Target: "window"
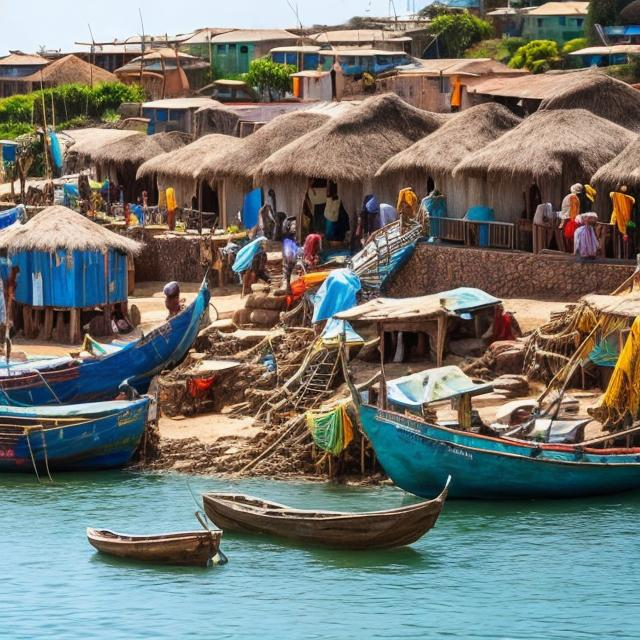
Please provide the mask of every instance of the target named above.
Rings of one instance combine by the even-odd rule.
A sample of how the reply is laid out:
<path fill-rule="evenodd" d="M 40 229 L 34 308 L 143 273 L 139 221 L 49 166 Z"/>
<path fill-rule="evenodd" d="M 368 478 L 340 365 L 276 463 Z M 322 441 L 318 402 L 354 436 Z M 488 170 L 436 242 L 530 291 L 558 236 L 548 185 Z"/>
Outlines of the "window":
<path fill-rule="evenodd" d="M 542 18 L 538 18 L 537 21 L 537 26 L 538 28 L 542 28 L 544 25 L 544 19 Z"/>
<path fill-rule="evenodd" d="M 559 25 L 562 26 L 566 26 L 567 20 L 566 21 L 566 16 L 559 16 L 558 21 L 559 19 Z"/>
<path fill-rule="evenodd" d="M 248 47 L 247 45 L 243 45 L 241 46 L 240 47 L 240 53 L 243 54 L 248 54 Z"/>
<path fill-rule="evenodd" d="M 222 44 L 218 44 L 216 48 L 216 51 L 218 55 L 224 55 L 226 52 L 226 45 Z"/>
<path fill-rule="evenodd" d="M 236 44 L 229 44 L 228 47 L 228 49 L 230 53 L 233 52 L 235 53 L 236 49 Z"/>
<path fill-rule="evenodd" d="M 583 26 L 584 20 L 583 18 L 579 18 L 577 19 L 576 20 L 576 25 L 581 28 Z"/>

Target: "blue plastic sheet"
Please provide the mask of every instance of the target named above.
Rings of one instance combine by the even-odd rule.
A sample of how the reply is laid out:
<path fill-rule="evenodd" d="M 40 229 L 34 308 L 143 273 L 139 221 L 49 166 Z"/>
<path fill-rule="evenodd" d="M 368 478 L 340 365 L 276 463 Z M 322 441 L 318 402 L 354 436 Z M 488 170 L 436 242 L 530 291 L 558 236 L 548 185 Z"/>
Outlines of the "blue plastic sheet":
<path fill-rule="evenodd" d="M 495 219 L 494 210 L 485 206 L 474 206 L 469 208 L 465 216 L 465 219 L 471 221 L 494 221 Z M 489 242 L 489 225 L 478 225 L 478 240 L 479 246 L 488 246 Z"/>
<path fill-rule="evenodd" d="M 232 269 L 235 273 L 242 273 L 250 268 L 254 258 L 262 249 L 262 244 L 266 239 L 263 237 L 258 237 L 240 249 L 237 254 Z"/>
<path fill-rule="evenodd" d="M 63 155 L 60 143 L 56 133 L 54 132 L 49 132 L 49 138 L 52 161 L 54 166 L 60 170 L 63 166 Z"/>
<path fill-rule="evenodd" d="M 258 224 L 258 217 L 259 211 L 262 206 L 262 190 L 259 187 L 246 194 L 244 197 L 242 209 L 242 221 L 245 228 L 250 229 L 254 227 Z"/>
<path fill-rule="evenodd" d="M 350 269 L 338 269 L 331 272 L 320 288 L 317 294 L 313 297 L 314 307 L 312 322 L 315 323 L 329 319 L 335 314 L 352 308 L 356 303 L 356 295 L 361 288 L 360 278 Z"/>
<path fill-rule="evenodd" d="M 63 201 L 65 206 L 70 207 L 73 205 L 73 200 L 77 200 L 79 197 L 79 192 L 77 184 L 65 183 L 63 186 Z"/>
<path fill-rule="evenodd" d="M 42 274 L 42 304 L 46 306 L 83 308 L 110 303 L 125 301 L 127 297 L 127 260 L 125 255 L 113 250 L 108 252 L 108 283 L 105 277 L 105 260 L 103 254 L 99 252 L 68 251 L 61 249 L 54 253 L 38 252 L 22 252 L 12 256 L 12 264 L 20 268 L 16 289 L 16 300 L 21 303 L 30 305 L 34 304 L 33 274 Z"/>
<path fill-rule="evenodd" d="M 12 163 L 16 161 L 16 156 L 17 144 L 4 143 L 3 142 L 1 146 L 2 150 L 2 161 L 8 163 Z"/>
<path fill-rule="evenodd" d="M 25 209 L 23 205 L 19 205 L 19 206 L 0 212 L 0 230 L 8 227 L 15 223 L 19 220 L 26 220 L 26 213 Z"/>
<path fill-rule="evenodd" d="M 328 320 L 321 336 L 323 343 L 328 344 L 334 343 L 344 339 L 347 344 L 360 344 L 364 343 L 364 339 L 356 332 L 348 321 L 332 318 Z"/>

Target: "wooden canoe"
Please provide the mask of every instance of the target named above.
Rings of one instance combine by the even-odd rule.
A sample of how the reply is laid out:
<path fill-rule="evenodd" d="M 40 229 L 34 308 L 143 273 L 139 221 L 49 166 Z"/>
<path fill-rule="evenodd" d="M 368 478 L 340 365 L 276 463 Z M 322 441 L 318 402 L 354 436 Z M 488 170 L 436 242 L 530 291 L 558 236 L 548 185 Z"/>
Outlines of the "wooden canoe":
<path fill-rule="evenodd" d="M 245 495 L 217 493 L 203 494 L 204 509 L 208 517 L 217 526 L 226 530 L 249 534 L 266 534 L 285 538 L 299 542 L 334 548 L 355 550 L 388 548 L 412 544 L 433 528 L 440 514 L 447 496 L 448 482 L 441 494 L 434 499 L 395 509 L 362 513 L 304 510 L 291 508 L 280 504 Z"/>
<path fill-rule="evenodd" d="M 218 552 L 223 531 L 213 531 L 203 530 L 173 533 L 144 536 L 115 533 L 111 531 L 87 528 L 87 538 L 91 545 L 101 552 L 126 559 L 176 565 L 208 566 Z"/>

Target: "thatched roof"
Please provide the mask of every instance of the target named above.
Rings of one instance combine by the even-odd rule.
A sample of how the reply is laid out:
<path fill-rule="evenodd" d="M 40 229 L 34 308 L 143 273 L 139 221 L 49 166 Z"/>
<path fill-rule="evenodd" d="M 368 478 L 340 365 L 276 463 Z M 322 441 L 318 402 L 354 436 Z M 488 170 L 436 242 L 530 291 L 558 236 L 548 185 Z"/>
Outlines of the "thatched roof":
<path fill-rule="evenodd" d="M 624 149 L 635 137 L 633 133 L 622 127 L 582 109 L 539 111 L 527 118 L 519 125 L 492 143 L 463 160 L 455 169 L 454 175 L 464 175 L 468 177 L 487 178 L 493 181 L 508 183 L 514 179 L 554 180 L 567 176 L 574 176 L 576 181 L 589 179 L 596 171 Z"/>
<path fill-rule="evenodd" d="M 69 83 L 79 83 L 89 85 L 92 83 L 95 85 L 102 82 L 117 82 L 118 78 L 113 74 L 100 67 L 89 63 L 72 54 L 69 54 L 50 63 L 40 71 L 25 77 L 19 78 L 20 81 L 37 83 L 41 80 L 45 83 L 57 85 Z"/>
<path fill-rule="evenodd" d="M 420 171 L 430 175 L 440 174 L 453 171 L 457 164 L 470 154 L 483 148 L 519 124 L 521 120 L 505 107 L 496 103 L 485 103 L 464 110 L 434 132 L 420 140 L 407 149 L 392 157 L 377 172 L 377 177 L 383 177 L 392 174 L 404 174 L 415 171 Z"/>
<path fill-rule="evenodd" d="M 367 99 L 358 106 L 339 115 L 320 127 L 280 149 L 259 166 L 257 177 L 268 175 L 283 177 L 300 176 L 324 178 L 336 181 L 363 182 L 371 178 L 383 163 L 391 157 L 437 129 L 446 119 L 443 115 L 427 112 L 413 107 L 394 94 L 386 94 Z"/>
<path fill-rule="evenodd" d="M 566 87 L 553 96 L 543 100 L 539 110 L 574 109 L 585 109 L 596 115 L 634 131 L 640 132 L 640 91 L 619 80 L 613 78 L 597 70 L 575 74 L 567 74 Z"/>
<path fill-rule="evenodd" d="M 68 135 L 77 141 L 69 148 L 69 152 L 91 159 L 107 145 L 133 136 L 136 137 L 141 133 L 131 130 L 91 128 L 93 129 L 83 129 L 75 131 L 67 131 Z"/>
<path fill-rule="evenodd" d="M 136 167 L 149 160 L 161 154 L 181 148 L 190 142 L 191 138 L 188 134 L 178 132 L 157 133 L 150 136 L 143 133 L 137 133 L 106 145 L 93 154 L 94 161 L 109 164 L 123 165 L 128 164 Z"/>
<path fill-rule="evenodd" d="M 640 187 L 640 138 L 636 138 L 618 155 L 609 162 L 601 167 L 595 174 L 592 179 L 594 185 L 601 185 L 607 188 L 616 189 L 623 185 L 627 185 L 631 190 L 637 192 Z"/>
<path fill-rule="evenodd" d="M 8 250 L 12 254 L 24 251 L 33 251 L 52 252 L 58 249 L 101 252 L 111 249 L 134 255 L 138 254 L 142 248 L 142 244 L 108 230 L 102 226 L 93 222 L 86 217 L 72 210 L 62 206 L 51 206 L 44 209 L 23 225 L 15 225 L 0 233 L 0 249 Z"/>
<path fill-rule="evenodd" d="M 208 179 L 213 179 L 217 177 L 234 177 L 251 179 L 261 163 L 278 150 L 304 135 L 320 127 L 329 120 L 329 116 L 303 111 L 298 111 L 278 116 L 254 133 L 243 139 L 240 144 L 206 163 L 205 171 Z"/>
<path fill-rule="evenodd" d="M 241 139 L 221 134 L 212 134 L 198 139 L 192 143 L 181 148 L 158 156 L 142 164 L 138 169 L 137 176 L 139 178 L 149 175 L 155 175 L 166 178 L 173 178 L 192 179 L 201 177 L 203 164 L 241 143 Z"/>

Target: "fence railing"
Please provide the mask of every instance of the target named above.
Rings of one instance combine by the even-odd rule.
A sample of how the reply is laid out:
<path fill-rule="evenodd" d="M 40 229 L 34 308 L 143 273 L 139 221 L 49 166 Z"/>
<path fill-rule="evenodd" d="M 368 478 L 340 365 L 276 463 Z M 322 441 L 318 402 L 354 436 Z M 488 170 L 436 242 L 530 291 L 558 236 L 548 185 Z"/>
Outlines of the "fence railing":
<path fill-rule="evenodd" d="M 495 221 L 472 221 L 464 219 L 459 219 L 439 217 L 428 217 L 426 221 L 426 235 L 442 241 L 487 248 L 508 249 L 516 249 L 516 229 L 515 224 Z"/>

